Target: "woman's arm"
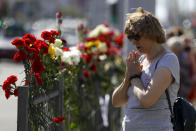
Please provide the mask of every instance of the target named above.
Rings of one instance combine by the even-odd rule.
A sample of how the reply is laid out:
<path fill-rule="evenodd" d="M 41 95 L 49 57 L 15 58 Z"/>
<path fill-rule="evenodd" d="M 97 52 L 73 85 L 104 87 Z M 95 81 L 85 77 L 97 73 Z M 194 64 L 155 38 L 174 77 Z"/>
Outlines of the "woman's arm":
<path fill-rule="evenodd" d="M 129 81 L 130 76 L 137 74 L 140 74 L 142 69 L 142 65 L 141 67 L 139 60 L 140 55 L 137 53 L 133 51 L 132 51 L 126 60 L 126 66 L 125 77 L 123 81 L 120 85 L 120 86 L 115 89 L 112 96 L 112 103 L 114 107 L 119 107 L 124 105 L 128 103 L 128 100 L 129 96 L 127 95 L 128 89 L 130 85 L 130 79 Z"/>
<path fill-rule="evenodd" d="M 154 74 L 146 90 L 145 90 L 143 85 L 140 79 L 133 79 L 132 78 L 131 83 L 133 86 L 133 92 L 141 104 L 144 108 L 147 108 L 151 106 L 156 103 L 160 96 L 165 92 L 166 88 L 168 88 L 171 83 L 173 79 L 172 75 L 169 69 L 164 67 L 161 67 L 157 69 Z"/>
<path fill-rule="evenodd" d="M 119 107 L 124 105 L 128 103 L 128 98 L 129 98 L 127 94 L 128 89 L 130 84 L 130 81 L 129 80 L 125 78 L 121 84 L 114 90 L 112 97 L 112 103 L 114 107 Z"/>

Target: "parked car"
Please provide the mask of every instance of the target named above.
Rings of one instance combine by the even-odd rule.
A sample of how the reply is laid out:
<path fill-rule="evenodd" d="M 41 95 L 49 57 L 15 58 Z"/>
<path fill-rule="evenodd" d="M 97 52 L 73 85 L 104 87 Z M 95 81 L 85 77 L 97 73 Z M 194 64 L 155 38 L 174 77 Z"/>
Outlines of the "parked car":
<path fill-rule="evenodd" d="M 7 38 L 2 35 L 0 35 L 0 59 L 6 59 L 4 58 L 8 59 L 12 59 L 14 55 L 17 51 L 17 50 L 11 43 L 13 39 L 14 38 Z"/>
<path fill-rule="evenodd" d="M 79 40 L 78 36 L 77 29 L 80 24 L 83 24 L 85 26 L 88 24 L 86 19 L 82 19 L 76 18 L 74 19 L 70 18 L 66 18 L 64 19 L 63 20 L 61 26 L 62 38 L 66 39 L 66 40 L 68 44 L 68 45 L 73 46 L 77 44 L 78 44 Z M 43 19 L 36 21 L 32 26 L 32 32 L 35 36 L 39 38 L 40 37 L 42 32 L 46 30 L 48 31 L 53 30 L 57 30 L 57 26 L 56 21 L 55 19 Z"/>

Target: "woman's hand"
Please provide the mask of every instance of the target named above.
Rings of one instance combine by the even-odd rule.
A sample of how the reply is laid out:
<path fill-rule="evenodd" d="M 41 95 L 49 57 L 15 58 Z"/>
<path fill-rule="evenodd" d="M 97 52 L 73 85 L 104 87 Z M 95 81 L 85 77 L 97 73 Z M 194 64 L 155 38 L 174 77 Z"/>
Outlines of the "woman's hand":
<path fill-rule="evenodd" d="M 139 61 L 139 57 L 140 57 L 139 53 L 138 53 L 135 51 L 131 51 L 129 55 L 126 60 L 126 67 L 125 78 L 127 79 L 131 78 L 129 77 L 135 74 L 140 74 L 142 71 L 142 66 L 140 62 Z"/>

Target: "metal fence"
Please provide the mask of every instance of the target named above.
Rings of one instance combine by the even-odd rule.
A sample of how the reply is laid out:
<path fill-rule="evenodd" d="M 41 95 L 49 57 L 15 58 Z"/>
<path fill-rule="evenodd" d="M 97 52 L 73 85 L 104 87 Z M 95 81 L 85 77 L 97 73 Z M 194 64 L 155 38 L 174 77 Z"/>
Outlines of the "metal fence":
<path fill-rule="evenodd" d="M 59 82 L 59 86 L 53 90 L 49 92 L 47 92 L 43 94 L 37 94 L 32 100 L 31 95 L 31 90 L 34 90 L 25 86 L 23 86 L 19 87 L 18 94 L 18 105 L 17 124 L 17 131 L 39 131 L 37 130 L 45 131 L 43 130 L 52 131 L 64 131 L 64 126 L 63 122 L 58 124 L 55 124 L 51 119 L 55 116 L 64 116 L 64 89 L 63 82 L 61 79 Z M 32 118 L 38 121 L 46 123 L 42 125 L 41 126 L 39 122 L 35 123 L 35 121 L 31 121 Z"/>

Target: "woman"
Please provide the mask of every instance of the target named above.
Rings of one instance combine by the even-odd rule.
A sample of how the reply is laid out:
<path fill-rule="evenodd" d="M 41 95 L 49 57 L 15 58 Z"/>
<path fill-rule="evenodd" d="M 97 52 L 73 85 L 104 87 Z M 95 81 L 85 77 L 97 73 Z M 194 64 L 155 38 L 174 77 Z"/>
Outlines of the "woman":
<path fill-rule="evenodd" d="M 126 69 L 125 76 L 123 81 L 114 91 L 112 97 L 112 102 L 115 107 L 120 107 L 126 105 L 125 115 L 122 123 L 123 131 L 173 131 L 173 126 L 170 119 L 170 112 L 168 102 L 164 91 L 168 88 L 171 101 L 173 106 L 174 101 L 177 97 L 177 93 L 179 88 L 179 64 L 178 59 L 175 54 L 165 49 L 162 44 L 166 41 L 165 31 L 160 23 L 156 17 L 149 12 L 145 11 L 141 8 L 137 8 L 135 13 L 128 14 L 128 18 L 125 24 L 125 33 L 134 46 L 135 46 L 139 53 L 138 53 L 134 51 L 130 52 L 130 53 L 126 60 Z M 140 57 L 139 52 L 141 55 Z"/>

